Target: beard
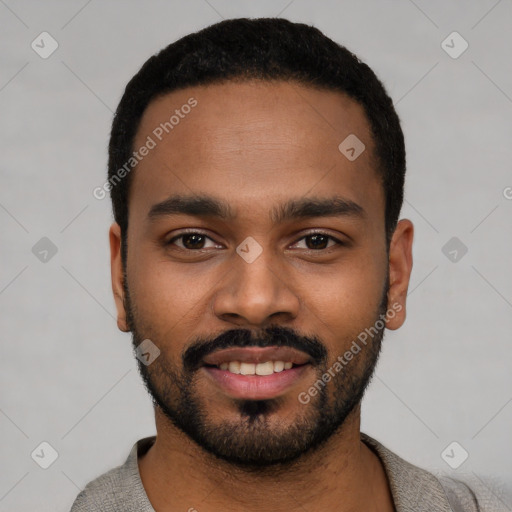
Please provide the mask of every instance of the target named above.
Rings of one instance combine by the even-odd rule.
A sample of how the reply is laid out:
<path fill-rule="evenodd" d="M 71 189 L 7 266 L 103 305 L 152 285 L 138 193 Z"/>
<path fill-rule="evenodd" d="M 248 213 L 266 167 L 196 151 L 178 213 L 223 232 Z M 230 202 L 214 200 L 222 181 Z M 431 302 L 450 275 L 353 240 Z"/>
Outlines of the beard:
<path fill-rule="evenodd" d="M 253 332 L 244 328 L 226 331 L 216 337 L 195 339 L 181 355 L 180 367 L 166 356 L 166 350 L 171 344 L 171 339 L 154 337 L 150 340 L 161 350 L 161 354 L 148 366 L 138 358 L 138 369 L 153 403 L 173 425 L 204 450 L 218 459 L 248 471 L 261 471 L 265 468 L 271 471 L 287 470 L 303 456 L 314 451 L 329 440 L 344 424 L 346 419 L 360 403 L 371 380 L 380 354 L 385 328 L 376 329 L 376 325 L 381 325 L 388 306 L 387 296 L 389 275 L 372 326 L 378 331 L 353 359 L 327 383 L 315 388 L 319 391 L 306 405 L 298 400 L 292 407 L 293 415 L 289 414 L 285 418 L 282 412 L 285 406 L 290 410 L 290 398 L 285 396 L 259 400 L 230 398 L 237 413 L 235 419 L 214 420 L 207 410 L 213 403 L 202 398 L 198 390 L 198 374 L 205 356 L 216 350 L 231 347 L 249 347 L 287 346 L 303 351 L 311 357 L 317 380 L 322 380 L 329 367 L 328 354 L 323 343 L 314 336 L 303 336 L 291 329 L 278 326 L 264 329 L 258 337 L 253 337 Z M 125 308 L 134 350 L 147 338 L 143 333 L 128 291 L 125 275 Z M 355 338 L 350 336 L 341 346 L 344 353 Z M 370 326 L 363 326 L 360 333 Z"/>

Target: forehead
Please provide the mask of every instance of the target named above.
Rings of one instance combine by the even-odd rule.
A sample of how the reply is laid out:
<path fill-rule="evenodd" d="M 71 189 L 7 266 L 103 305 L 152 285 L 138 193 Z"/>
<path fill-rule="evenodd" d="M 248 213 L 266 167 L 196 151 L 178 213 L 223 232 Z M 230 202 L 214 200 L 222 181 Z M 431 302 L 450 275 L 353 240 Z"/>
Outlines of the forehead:
<path fill-rule="evenodd" d="M 364 203 L 377 214 L 383 214 L 384 202 L 380 178 L 377 174 L 371 132 L 363 107 L 342 93 L 316 89 L 288 82 L 245 81 L 190 87 L 160 96 L 149 104 L 142 117 L 135 140 L 134 149 L 151 146 L 135 169 L 130 190 L 130 211 L 140 208 L 147 213 L 152 205 L 174 194 L 205 194 L 229 201 L 236 215 L 247 204 L 253 205 L 255 210 L 268 212 L 271 204 L 279 200 L 313 195 L 317 197 L 339 195 L 359 204 Z M 347 146 L 365 150 L 354 160 L 349 158 L 354 152 L 346 153 Z"/>

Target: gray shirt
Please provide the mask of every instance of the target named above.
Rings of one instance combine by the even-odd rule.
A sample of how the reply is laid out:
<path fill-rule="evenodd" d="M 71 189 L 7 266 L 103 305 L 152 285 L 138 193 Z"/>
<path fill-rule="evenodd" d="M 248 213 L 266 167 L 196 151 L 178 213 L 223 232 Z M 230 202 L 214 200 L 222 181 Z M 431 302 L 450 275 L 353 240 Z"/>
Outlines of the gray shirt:
<path fill-rule="evenodd" d="M 476 493 L 473 487 L 469 487 L 460 481 L 445 477 L 437 477 L 426 471 L 407 462 L 368 435 L 361 433 L 361 440 L 375 452 L 382 462 L 389 482 L 396 512 L 499 512 L 512 510 L 489 492 Z M 138 465 L 138 457 L 145 453 L 156 439 L 153 435 L 137 441 L 133 446 L 124 464 L 109 471 L 89 483 L 77 497 L 70 512 L 155 512 L 147 496 L 141 480 Z"/>

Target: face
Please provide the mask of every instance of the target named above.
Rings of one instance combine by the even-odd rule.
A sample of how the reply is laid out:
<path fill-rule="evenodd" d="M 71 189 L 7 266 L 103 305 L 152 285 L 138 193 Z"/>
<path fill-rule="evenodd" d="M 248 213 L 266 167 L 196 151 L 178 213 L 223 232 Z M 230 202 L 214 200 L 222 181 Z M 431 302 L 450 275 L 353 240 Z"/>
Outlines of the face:
<path fill-rule="evenodd" d="M 139 370 L 159 412 L 204 449 L 233 464 L 252 468 L 290 463 L 330 438 L 356 411 L 377 362 L 384 328 L 398 328 L 404 320 L 406 291 L 411 267 L 412 226 L 406 221 L 397 228 L 388 253 L 385 240 L 384 195 L 373 155 L 374 146 L 363 108 L 343 95 L 282 82 L 252 82 L 189 88 L 159 97 L 148 106 L 140 123 L 134 147 L 152 146 L 133 171 L 129 200 L 128 245 L 126 265 L 121 261 L 119 225 L 111 227 L 112 276 L 120 329 L 132 332 L 135 347 L 149 338 L 149 356 L 158 349 L 160 354 L 148 366 L 139 360 Z M 340 151 L 337 146 L 353 133 L 366 147 L 355 160 Z"/>

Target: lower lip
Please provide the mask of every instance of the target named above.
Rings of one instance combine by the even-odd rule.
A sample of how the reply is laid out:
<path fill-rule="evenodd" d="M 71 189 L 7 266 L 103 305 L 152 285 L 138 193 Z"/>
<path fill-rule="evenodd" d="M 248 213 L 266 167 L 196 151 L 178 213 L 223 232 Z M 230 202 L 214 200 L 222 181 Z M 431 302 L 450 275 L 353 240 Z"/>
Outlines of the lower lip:
<path fill-rule="evenodd" d="M 234 398 L 260 400 L 273 398 L 281 394 L 299 381 L 311 365 L 309 363 L 278 372 L 265 376 L 235 374 L 226 370 L 222 370 L 217 367 L 201 367 L 205 371 L 224 392 Z"/>

